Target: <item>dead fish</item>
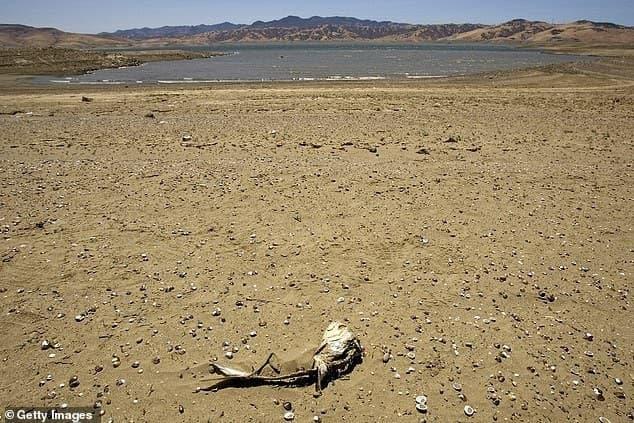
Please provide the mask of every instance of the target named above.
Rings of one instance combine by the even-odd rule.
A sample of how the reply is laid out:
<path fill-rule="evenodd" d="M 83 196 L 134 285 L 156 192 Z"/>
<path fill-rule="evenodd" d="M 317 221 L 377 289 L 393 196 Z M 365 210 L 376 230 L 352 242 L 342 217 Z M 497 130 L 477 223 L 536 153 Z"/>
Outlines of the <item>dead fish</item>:
<path fill-rule="evenodd" d="M 209 387 L 200 389 L 200 391 L 209 391 L 238 386 L 244 387 L 255 386 L 266 384 L 292 386 L 314 382 L 317 393 L 323 389 L 329 379 L 338 377 L 351 371 L 362 359 L 362 347 L 358 338 L 347 326 L 338 322 L 332 322 L 326 329 L 322 337 L 322 341 L 313 356 L 312 368 L 278 376 L 264 376 L 260 374 L 267 367 L 272 368 L 276 373 L 280 372 L 279 367 L 271 360 L 277 357 L 275 353 L 271 353 L 265 362 L 256 370 L 249 372 L 220 365 L 215 363 L 210 364 L 214 372 L 224 377 Z"/>

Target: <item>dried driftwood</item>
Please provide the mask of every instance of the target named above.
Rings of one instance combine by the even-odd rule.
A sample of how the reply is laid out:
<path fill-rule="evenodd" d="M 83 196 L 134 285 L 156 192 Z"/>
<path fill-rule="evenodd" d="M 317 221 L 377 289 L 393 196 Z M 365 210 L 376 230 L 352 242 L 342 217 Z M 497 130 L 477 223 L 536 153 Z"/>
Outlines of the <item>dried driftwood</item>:
<path fill-rule="evenodd" d="M 332 322 L 323 333 L 322 342 L 313 355 L 313 363 L 311 368 L 285 374 L 280 374 L 280 368 L 275 363 L 276 355 L 272 352 L 261 366 L 251 372 L 247 372 L 213 363 L 211 365 L 215 373 L 222 377 L 211 386 L 201 389 L 203 391 L 213 391 L 229 387 L 245 387 L 263 385 L 299 386 L 315 383 L 316 392 L 321 392 L 329 380 L 350 372 L 362 358 L 362 348 L 358 339 L 347 326 L 338 322 Z M 266 376 L 262 375 L 263 370 L 268 367 L 278 375 L 274 376 Z"/>

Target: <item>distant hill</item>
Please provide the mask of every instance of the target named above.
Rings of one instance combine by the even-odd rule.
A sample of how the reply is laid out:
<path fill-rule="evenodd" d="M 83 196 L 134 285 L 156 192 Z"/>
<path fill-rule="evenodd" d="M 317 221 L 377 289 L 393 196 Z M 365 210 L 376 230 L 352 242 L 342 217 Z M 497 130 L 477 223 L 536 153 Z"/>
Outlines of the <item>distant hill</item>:
<path fill-rule="evenodd" d="M 338 40 L 397 40 L 428 41 L 450 36 L 460 32 L 470 31 L 483 26 L 473 24 L 417 25 L 387 21 L 364 20 L 351 17 L 326 17 L 314 16 L 306 19 L 296 16 L 288 16 L 279 20 L 265 21 L 256 21 L 249 25 L 240 25 L 226 22 L 218 25 L 208 25 L 150 28 L 122 30 L 111 33 L 103 33 L 99 35 L 120 37 L 152 44 L 200 44 L 220 42 L 259 41 L 303 41 Z"/>
<path fill-rule="evenodd" d="M 124 30 L 120 30 L 110 33 L 100 33 L 99 36 L 116 37 L 125 38 L 135 40 L 168 37 L 180 37 L 191 36 L 203 33 L 221 31 L 228 31 L 237 29 L 245 25 L 234 24 L 229 22 L 224 22 L 219 24 L 207 25 L 204 24 L 192 26 L 166 26 L 155 28 L 137 28 Z"/>
<path fill-rule="evenodd" d="M 522 19 L 517 19 L 497 25 L 489 26 L 466 32 L 454 34 L 450 39 L 460 41 L 516 42 L 541 44 L 562 43 L 624 44 L 634 45 L 634 28 L 608 23 L 595 22 L 583 20 L 565 24 L 553 24 L 537 21 L 530 21 Z"/>
<path fill-rule="evenodd" d="M 166 26 L 158 28 L 138 28 L 94 35 L 68 33 L 52 28 L 37 28 L 21 25 L 0 25 L 0 47 L 55 47 L 78 48 L 121 46 L 149 47 L 164 46 L 199 45 L 224 42 L 309 41 L 393 41 L 410 42 L 433 41 L 477 42 L 521 43 L 525 44 L 554 45 L 594 44 L 599 45 L 634 45 L 634 28 L 613 24 L 583 20 L 565 24 L 553 24 L 545 22 L 517 19 L 497 25 L 463 24 L 442 24 L 420 25 L 387 21 L 364 20 L 350 17 L 318 17 L 303 18 L 295 16 L 288 16 L 279 20 L 267 21 L 257 21 L 249 25 L 241 25 L 228 22 L 211 25 L 181 26 Z"/>
<path fill-rule="evenodd" d="M 251 29 L 268 28 L 298 28 L 300 29 L 315 28 L 326 26 L 354 27 L 371 27 L 375 28 L 384 26 L 408 28 L 414 25 L 409 24 L 399 23 L 388 21 L 362 20 L 351 17 L 342 17 L 338 16 L 332 17 L 325 17 L 315 16 L 308 18 L 303 18 L 296 16 L 288 16 L 278 20 L 274 20 L 266 22 L 260 21 L 256 21 L 247 27 Z"/>
<path fill-rule="evenodd" d="M 176 27 L 148 28 L 119 31 L 104 35 L 128 38 L 151 45 L 204 44 L 222 42 L 285 41 L 337 41 L 356 40 L 401 41 L 413 42 L 422 41 L 503 42 L 518 43 L 586 43 L 621 44 L 634 42 L 634 29 L 616 24 L 594 22 L 585 20 L 566 24 L 555 24 L 517 19 L 497 25 L 461 24 L 443 24 L 421 25 L 386 21 L 364 20 L 351 17 L 324 17 L 316 16 L 305 18 L 294 16 L 288 16 L 277 20 L 267 21 L 256 21 L 249 25 L 239 25 L 225 22 L 217 25 L 203 25 L 188 27 Z"/>
<path fill-rule="evenodd" d="M 106 46 L 114 46 L 129 45 L 128 41 L 122 39 L 84 34 L 69 33 L 53 28 L 37 28 L 29 26 L 13 24 L 0 24 L 0 47 L 36 47 L 40 48 L 49 47 L 74 48 L 80 48 Z"/>
<path fill-rule="evenodd" d="M 327 24 L 315 27 L 267 27 L 255 28 L 251 26 L 231 31 L 225 31 L 200 34 L 182 41 L 195 44 L 201 44 L 223 42 L 272 41 L 336 41 L 359 40 L 394 41 L 433 41 L 448 37 L 461 32 L 469 31 L 482 27 L 478 25 L 470 24 L 457 25 L 453 24 L 443 25 L 414 25 L 386 23 L 381 25 L 335 25 Z"/>

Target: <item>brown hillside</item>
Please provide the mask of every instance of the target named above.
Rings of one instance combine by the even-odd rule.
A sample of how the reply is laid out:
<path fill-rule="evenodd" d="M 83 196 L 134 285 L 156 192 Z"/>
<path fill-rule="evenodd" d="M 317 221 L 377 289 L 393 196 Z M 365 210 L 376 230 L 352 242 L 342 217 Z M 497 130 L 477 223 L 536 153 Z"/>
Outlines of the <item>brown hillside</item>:
<path fill-rule="evenodd" d="M 216 31 L 198 34 L 193 36 L 148 39 L 141 41 L 141 45 L 184 45 L 188 44 L 199 45 L 222 42 L 287 41 L 339 41 L 362 40 L 389 41 L 433 41 L 446 38 L 459 33 L 472 30 L 482 25 L 470 24 L 409 25 L 411 26 L 385 24 L 380 26 L 361 26 L 325 25 L 313 28 L 300 28 L 296 27 L 286 28 L 277 27 L 255 28 L 243 28 L 226 31 Z"/>
<path fill-rule="evenodd" d="M 605 44 L 634 44 L 634 28 L 612 24 L 587 21 L 581 21 L 565 24 L 551 24 L 543 22 L 518 19 L 498 25 L 490 26 L 463 33 L 455 34 L 447 39 L 461 41 L 520 42 L 545 44 L 556 43 L 582 43 Z"/>
<path fill-rule="evenodd" d="M 108 46 L 119 46 L 128 45 L 130 42 L 119 39 L 85 34 L 79 34 L 66 32 L 53 28 L 38 28 L 22 25 L 4 24 L 0 24 L 0 47 L 35 47 L 40 48 L 53 47 L 74 48 Z"/>

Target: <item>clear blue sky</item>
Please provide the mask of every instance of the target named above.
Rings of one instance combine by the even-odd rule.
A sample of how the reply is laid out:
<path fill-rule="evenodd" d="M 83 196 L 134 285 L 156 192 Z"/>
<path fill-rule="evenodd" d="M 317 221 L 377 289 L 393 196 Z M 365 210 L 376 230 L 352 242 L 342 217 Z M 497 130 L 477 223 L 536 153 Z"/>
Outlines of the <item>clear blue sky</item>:
<path fill-rule="evenodd" d="M 146 26 L 208 24 L 230 21 L 236 23 L 250 23 L 255 20 L 270 20 L 290 15 L 306 17 L 315 15 L 326 16 L 334 15 L 414 23 L 498 23 L 514 18 L 536 19 L 552 22 L 566 22 L 582 19 L 611 22 L 634 26 L 634 0 L 418 0 L 331 0 L 313 1 L 291 0 L 242 0 L 224 1 L 200 0 L 0 0 L 0 23 L 18 23 L 36 26 L 50 26 L 69 31 L 91 33 Z"/>

